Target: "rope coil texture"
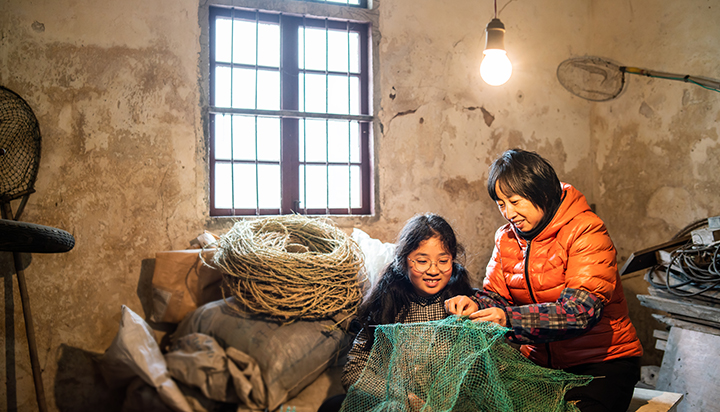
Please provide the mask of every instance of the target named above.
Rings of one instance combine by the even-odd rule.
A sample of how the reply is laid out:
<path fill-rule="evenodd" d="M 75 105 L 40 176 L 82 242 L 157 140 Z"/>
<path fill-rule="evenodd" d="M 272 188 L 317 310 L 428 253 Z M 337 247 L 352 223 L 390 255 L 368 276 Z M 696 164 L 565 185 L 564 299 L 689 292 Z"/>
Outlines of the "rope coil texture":
<path fill-rule="evenodd" d="M 362 298 L 362 291 L 358 275 L 363 267 L 363 255 L 357 243 L 328 220 L 297 215 L 281 216 L 239 221 L 224 235 L 219 238 L 213 263 L 224 273 L 224 278 L 237 302 L 233 307 L 241 314 L 259 314 L 287 323 L 297 320 L 314 320 L 332 317 L 341 313 L 354 314 Z"/>

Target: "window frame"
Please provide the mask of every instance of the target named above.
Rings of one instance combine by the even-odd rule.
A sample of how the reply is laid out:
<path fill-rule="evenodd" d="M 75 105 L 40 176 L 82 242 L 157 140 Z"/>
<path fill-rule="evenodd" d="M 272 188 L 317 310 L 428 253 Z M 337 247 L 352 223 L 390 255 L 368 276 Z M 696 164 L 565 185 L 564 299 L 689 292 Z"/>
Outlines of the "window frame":
<path fill-rule="evenodd" d="M 210 218 L 242 216 L 278 215 L 290 213 L 314 215 L 362 216 L 374 214 L 374 167 L 373 138 L 377 124 L 374 118 L 374 107 L 373 54 L 376 47 L 371 42 L 376 36 L 371 36 L 374 25 L 372 17 L 378 13 L 353 5 L 340 5 L 303 1 L 287 1 L 279 7 L 277 1 L 267 2 L 272 8 L 262 7 L 263 1 L 234 1 L 228 4 L 218 1 L 200 8 L 205 10 L 207 16 L 202 45 L 208 69 L 204 74 L 208 92 L 204 97 L 208 103 L 204 106 L 203 120 L 205 124 L 208 174 L 207 198 Z M 296 24 L 295 29 L 281 35 L 281 41 L 295 47 L 280 46 L 283 54 L 281 61 L 281 100 L 294 99 L 295 104 L 288 107 L 284 102 L 279 110 L 263 110 L 214 107 L 211 92 L 214 88 L 214 77 L 210 74 L 215 66 L 212 43 L 214 36 L 212 19 L 218 14 L 233 13 L 232 9 L 240 13 L 253 13 L 265 15 L 280 15 L 279 20 Z M 214 206 L 215 184 L 215 161 L 212 156 L 215 138 L 214 115 L 223 113 L 256 116 L 279 116 L 282 130 L 281 145 L 281 204 L 279 209 L 237 209 L 218 208 Z M 314 22 L 323 21 L 328 26 L 349 24 L 354 31 L 360 27 L 361 52 L 361 84 L 365 85 L 361 97 L 360 115 L 341 115 L 325 113 L 300 112 L 297 105 L 299 90 L 298 73 L 311 71 L 298 69 L 297 38 L 297 24 L 301 25 L 309 19 Z M 301 164 L 312 164 L 306 159 L 300 163 L 297 131 L 300 118 L 332 120 L 336 119 L 357 121 L 360 128 L 361 165 L 361 208 L 304 208 L 298 209 L 300 173 Z M 359 19 L 346 18 L 349 10 L 364 17 Z M 309 11 L 322 10 L 321 16 Z M 289 68 L 286 62 L 295 62 Z M 295 178 L 288 183 L 290 174 Z M 298 7 L 302 9 L 303 13 L 298 13 Z M 323 165 L 333 164 L 327 161 Z"/>

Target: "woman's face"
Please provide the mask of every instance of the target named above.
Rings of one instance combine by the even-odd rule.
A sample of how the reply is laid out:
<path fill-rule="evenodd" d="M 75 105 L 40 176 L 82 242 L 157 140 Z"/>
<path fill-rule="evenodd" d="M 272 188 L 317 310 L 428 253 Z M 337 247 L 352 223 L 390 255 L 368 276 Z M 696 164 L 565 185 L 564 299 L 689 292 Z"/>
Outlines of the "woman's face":
<path fill-rule="evenodd" d="M 517 194 L 506 195 L 500 189 L 499 183 L 496 183 L 495 190 L 498 197 L 497 204 L 500 211 L 504 218 L 514 225 L 519 231 L 527 232 L 537 226 L 544 216 L 544 212 L 527 199 Z"/>
<path fill-rule="evenodd" d="M 421 296 L 426 297 L 430 297 L 442 291 L 448 283 L 452 274 L 452 256 L 445 248 L 439 237 L 432 237 L 421 242 L 418 248 L 409 254 L 407 258 L 409 277 L 416 293 Z"/>

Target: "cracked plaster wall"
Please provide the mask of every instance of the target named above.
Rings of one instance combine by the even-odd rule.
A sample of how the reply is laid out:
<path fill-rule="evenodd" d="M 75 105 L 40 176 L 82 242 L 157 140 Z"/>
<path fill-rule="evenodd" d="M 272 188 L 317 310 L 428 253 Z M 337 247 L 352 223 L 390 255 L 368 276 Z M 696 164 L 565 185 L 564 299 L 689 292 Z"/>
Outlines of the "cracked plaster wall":
<path fill-rule="evenodd" d="M 375 0 L 379 18 L 376 82 L 377 120 L 375 143 L 376 213 L 373 217 L 335 219 L 348 232 L 355 226 L 384 241 L 392 241 L 404 222 L 416 213 L 434 211 L 449 218 L 467 249 L 469 267 L 478 283 L 491 251 L 493 232 L 503 221 L 484 190 L 488 164 L 503 150 L 516 146 L 538 151 L 552 162 L 561 178 L 582 190 L 607 224 L 619 252 L 620 265 L 634 251 L 666 240 L 690 221 L 719 214 L 717 186 L 719 95 L 689 84 L 637 77 L 629 78 L 626 91 L 612 102 L 594 103 L 569 94 L 555 79 L 556 66 L 567 57 L 595 55 L 651 69 L 720 78 L 717 40 L 720 36 L 720 1 L 662 2 L 658 0 L 547 0 L 499 2 L 500 17 L 507 27 L 506 46 L 515 68 L 512 79 L 497 89 L 483 84 L 478 71 L 484 40 L 483 29 L 492 16 L 492 3 L 463 0 L 448 3 L 426 0 Z M 196 1 L 80 1 L 0 0 L 0 83 L 22 95 L 36 112 L 44 138 L 38 184 L 21 219 L 68 230 L 77 240 L 72 252 L 56 255 L 35 254 L 26 270 L 46 393 L 52 410 L 91 410 L 120 403 L 95 389 L 90 355 L 106 350 L 117 330 L 121 304 L 143 314 L 142 277 L 156 251 L 182 249 L 205 228 L 221 234 L 232 222 L 208 219 L 202 104 L 198 7 Z M 36 409 L 18 292 L 14 286 L 17 404 L 20 410 Z M 632 301 L 633 316 L 648 351 L 646 363 L 659 363 L 648 312 Z M 629 294 L 645 292 L 642 278 L 635 276 L 624 282 Z M 0 386 L 0 399 L 6 399 L 6 373 Z M 0 368 L 8 370 L 3 356 Z"/>

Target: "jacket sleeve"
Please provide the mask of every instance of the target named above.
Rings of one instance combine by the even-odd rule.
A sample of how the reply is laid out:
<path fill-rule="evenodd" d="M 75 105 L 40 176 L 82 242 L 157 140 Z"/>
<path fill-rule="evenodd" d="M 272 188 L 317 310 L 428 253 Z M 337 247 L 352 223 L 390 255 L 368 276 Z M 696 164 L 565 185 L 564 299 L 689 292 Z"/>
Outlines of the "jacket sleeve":
<path fill-rule="evenodd" d="M 611 300 L 619 278 L 617 269 L 616 252 L 615 248 L 604 224 L 598 217 L 591 212 L 587 212 L 582 219 L 578 219 L 581 223 L 572 228 L 568 238 L 569 243 L 566 247 L 568 254 L 567 266 L 565 272 L 565 288 L 584 290 L 602 300 L 606 304 Z"/>
<path fill-rule="evenodd" d="M 601 319 L 604 306 L 602 301 L 592 294 L 584 290 L 567 288 L 562 291 L 560 298 L 555 302 L 516 306 L 509 306 L 505 307 L 508 323 L 508 327 L 512 329 L 509 335 L 512 342 L 523 344 L 536 344 L 572 338 L 583 334 L 595 325 Z"/>
<path fill-rule="evenodd" d="M 365 329 L 361 329 L 358 333 L 348 354 L 348 359 L 343 369 L 343 373 L 341 379 L 341 383 L 345 390 L 346 390 L 358 380 L 367 363 L 370 353 L 370 351 L 366 344 L 369 337 L 367 332 Z"/>

